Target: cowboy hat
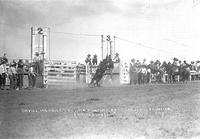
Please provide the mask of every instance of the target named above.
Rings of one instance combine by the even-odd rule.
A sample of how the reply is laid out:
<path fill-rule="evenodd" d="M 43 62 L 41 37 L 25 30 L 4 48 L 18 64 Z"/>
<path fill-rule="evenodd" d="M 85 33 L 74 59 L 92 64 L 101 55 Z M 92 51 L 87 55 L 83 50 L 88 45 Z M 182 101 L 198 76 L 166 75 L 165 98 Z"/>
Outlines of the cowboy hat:
<path fill-rule="evenodd" d="M 178 59 L 176 58 L 172 59 L 175 61 L 178 61 Z"/>

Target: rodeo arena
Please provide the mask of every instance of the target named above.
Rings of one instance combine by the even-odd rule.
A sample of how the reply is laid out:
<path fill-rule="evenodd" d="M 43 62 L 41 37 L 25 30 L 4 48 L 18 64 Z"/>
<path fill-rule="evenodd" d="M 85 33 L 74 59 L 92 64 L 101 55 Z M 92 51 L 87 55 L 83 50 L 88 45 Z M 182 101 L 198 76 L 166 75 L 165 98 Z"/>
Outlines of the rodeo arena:
<path fill-rule="evenodd" d="M 106 35 L 107 48 L 104 48 L 104 37 L 105 36 L 101 35 L 102 42 L 102 58 L 98 61 L 96 53 L 91 58 L 91 54 L 88 54 L 85 59 L 85 63 L 78 63 L 77 61 L 51 60 L 47 58 L 47 48 L 48 38 L 47 40 L 48 33 L 48 29 L 44 28 L 36 28 L 38 29 L 31 28 L 31 60 L 24 59 L 14 60 L 7 60 L 10 59 L 6 57 L 6 53 L 1 57 L 0 78 L 0 84 L 1 90 L 10 89 L 18 90 L 39 87 L 46 88 L 49 86 L 58 84 L 63 85 L 68 82 L 75 82 L 85 84 L 89 87 L 101 86 L 101 84 L 114 85 L 134 85 L 139 84 L 162 83 L 176 83 L 180 82 L 184 83 L 188 81 L 199 80 L 200 78 L 200 60 L 188 61 L 174 57 L 172 61 L 160 61 L 158 60 L 147 63 L 145 58 L 143 61 L 132 59 L 128 62 L 120 59 L 120 54 L 117 52 L 115 52 L 115 45 L 112 45 L 111 35 Z M 38 43 L 36 45 L 36 40 L 39 36 Z M 114 42 L 116 37 L 114 36 Z M 106 52 L 103 49 L 107 49 Z"/>
<path fill-rule="evenodd" d="M 50 58 L 50 28 L 36 27 L 31 27 L 31 38 L 30 59 L 10 59 L 5 52 L 0 59 L 0 101 L 1 99 L 0 116 L 0 138 L 19 139 L 200 139 L 200 75 L 200 59 L 195 59 L 192 61 L 186 61 L 175 56 L 171 61 L 164 61 L 156 60 L 148 62 L 148 59 L 139 60 L 134 57 L 128 61 L 123 60 L 120 56 L 120 51 L 116 51 L 116 42 L 117 36 L 105 35 L 99 35 L 101 54 L 93 53 L 86 53 L 82 63 L 68 59 L 64 60 L 54 60 Z"/>

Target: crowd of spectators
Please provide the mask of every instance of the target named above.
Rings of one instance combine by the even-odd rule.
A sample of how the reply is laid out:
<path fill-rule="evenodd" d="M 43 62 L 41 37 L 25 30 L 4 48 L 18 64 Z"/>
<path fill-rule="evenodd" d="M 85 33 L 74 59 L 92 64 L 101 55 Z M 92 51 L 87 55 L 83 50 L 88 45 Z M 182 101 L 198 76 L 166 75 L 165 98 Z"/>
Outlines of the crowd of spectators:
<path fill-rule="evenodd" d="M 161 62 L 158 60 L 154 61 L 150 61 L 150 63 L 147 63 L 146 59 L 142 59 L 144 60 L 141 62 L 138 60 L 132 59 L 131 61 L 132 65 L 136 66 L 134 67 L 140 67 L 142 66 L 145 67 L 143 66 L 147 67 L 151 65 L 152 66 L 154 66 L 154 68 L 159 69 L 163 69 L 163 68 L 167 66 L 165 65 L 171 66 L 182 67 L 186 66 L 190 68 L 189 69 L 190 71 L 194 71 L 199 72 L 200 70 L 200 61 L 195 61 L 187 62 L 186 60 L 182 61 L 177 58 L 175 58 L 174 57 L 173 62 L 169 62 L 171 61 L 167 62 L 165 61 Z"/>
<path fill-rule="evenodd" d="M 184 80 L 189 80 L 189 76 L 191 72 L 199 72 L 200 70 L 200 61 L 195 61 L 187 62 L 186 60 L 182 61 L 179 59 L 174 57 L 173 62 L 167 62 L 165 61 L 161 62 L 158 60 L 154 61 L 150 61 L 150 63 L 147 63 L 145 58 L 141 63 L 139 60 L 132 59 L 131 62 L 131 68 L 130 73 L 135 76 L 132 76 L 132 82 L 133 80 L 134 84 L 149 83 L 152 76 L 156 78 L 156 81 L 161 82 L 163 75 L 168 75 L 166 79 L 167 82 L 175 82 L 175 76 L 177 75 L 181 75 L 179 76 L 181 79 L 184 78 Z M 193 77 L 192 75 L 192 79 L 193 81 Z"/>
<path fill-rule="evenodd" d="M 40 68 L 42 66 L 38 66 L 40 62 L 38 61 L 40 60 L 36 60 L 33 62 L 29 62 L 28 60 L 24 60 L 20 59 L 18 61 L 16 60 L 11 60 L 10 62 L 4 53 L 3 57 L 0 57 L 0 89 L 3 90 L 7 89 L 14 90 L 20 90 L 24 88 L 34 88 L 36 84 L 36 76 L 40 74 Z M 6 87 L 6 85 L 9 85 L 9 88 Z"/>

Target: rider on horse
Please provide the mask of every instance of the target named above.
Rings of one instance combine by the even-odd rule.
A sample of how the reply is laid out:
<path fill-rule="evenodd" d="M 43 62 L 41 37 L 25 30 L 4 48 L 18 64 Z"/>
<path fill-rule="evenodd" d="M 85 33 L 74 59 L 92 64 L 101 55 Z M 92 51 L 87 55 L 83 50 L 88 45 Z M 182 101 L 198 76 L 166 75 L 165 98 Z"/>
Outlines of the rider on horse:
<path fill-rule="evenodd" d="M 112 70 L 114 66 L 113 62 L 111 58 L 111 56 L 107 56 L 105 60 L 104 58 L 103 61 L 101 61 L 96 71 L 96 72 L 93 77 L 90 83 L 91 86 L 92 84 L 95 85 L 100 86 L 99 82 L 102 78 L 106 71 L 106 70 L 110 69 L 108 70 Z"/>

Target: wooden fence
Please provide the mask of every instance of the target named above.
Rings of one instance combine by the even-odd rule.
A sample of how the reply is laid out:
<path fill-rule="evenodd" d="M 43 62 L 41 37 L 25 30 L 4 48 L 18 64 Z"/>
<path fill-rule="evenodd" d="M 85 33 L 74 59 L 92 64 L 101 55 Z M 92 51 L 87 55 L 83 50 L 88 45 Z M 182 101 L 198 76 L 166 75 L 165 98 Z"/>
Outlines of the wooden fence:
<path fill-rule="evenodd" d="M 75 62 L 70 62 L 66 63 L 62 62 L 58 63 L 54 62 L 50 62 L 47 64 L 45 64 L 45 66 L 47 70 L 47 84 L 50 85 L 62 85 L 66 83 L 72 82 L 76 82 L 77 80 L 77 63 Z"/>

